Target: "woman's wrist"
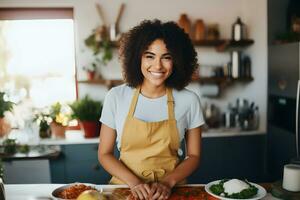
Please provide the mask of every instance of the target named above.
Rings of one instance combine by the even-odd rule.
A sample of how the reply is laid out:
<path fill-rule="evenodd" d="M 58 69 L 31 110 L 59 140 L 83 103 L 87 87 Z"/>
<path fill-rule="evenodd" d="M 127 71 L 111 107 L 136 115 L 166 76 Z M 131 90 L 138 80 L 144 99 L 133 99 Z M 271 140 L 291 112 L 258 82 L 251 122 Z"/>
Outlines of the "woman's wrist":
<path fill-rule="evenodd" d="M 175 180 L 170 177 L 166 177 L 166 178 L 161 181 L 161 182 L 170 188 L 173 188 L 176 184 L 176 180 Z"/>
<path fill-rule="evenodd" d="M 128 181 L 127 185 L 131 188 L 132 188 L 140 184 L 142 184 L 142 181 L 140 179 L 136 178 L 135 178 L 132 180 Z"/>

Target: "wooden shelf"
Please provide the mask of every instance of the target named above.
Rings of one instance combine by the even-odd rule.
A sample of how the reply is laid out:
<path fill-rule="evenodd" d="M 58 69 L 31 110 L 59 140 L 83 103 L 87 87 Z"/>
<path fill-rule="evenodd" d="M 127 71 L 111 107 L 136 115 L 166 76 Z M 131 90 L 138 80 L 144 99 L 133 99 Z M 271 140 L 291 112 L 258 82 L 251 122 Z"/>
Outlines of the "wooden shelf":
<path fill-rule="evenodd" d="M 254 42 L 254 40 L 250 39 L 240 40 L 242 41 L 236 41 L 228 39 L 219 39 L 217 40 L 207 40 L 193 41 L 193 44 L 198 47 L 215 47 L 217 51 L 221 52 L 226 51 L 240 50 L 249 46 L 253 44 Z"/>
<path fill-rule="evenodd" d="M 220 40 L 207 40 L 193 41 L 193 43 L 195 46 L 212 47 L 216 47 L 223 44 L 226 41 L 222 39 L 218 39 Z"/>
<path fill-rule="evenodd" d="M 217 50 L 217 51 L 221 52 L 228 51 L 240 50 L 249 46 L 253 44 L 254 42 L 254 40 L 250 39 L 244 39 L 246 40 L 237 41 L 231 40 L 227 40 L 221 45 L 216 48 Z"/>
<path fill-rule="evenodd" d="M 198 78 L 194 78 L 192 81 L 192 82 L 197 83 L 204 85 L 215 85 L 219 88 L 218 93 L 217 95 L 211 96 L 211 95 L 206 97 L 216 98 L 220 96 L 225 88 L 233 84 L 238 82 L 241 83 L 246 83 L 250 82 L 254 80 L 252 77 L 243 77 L 235 79 L 227 77 L 200 77 Z"/>
<path fill-rule="evenodd" d="M 77 82 L 79 83 L 88 84 L 103 85 L 107 86 L 109 88 L 119 85 L 123 84 L 124 82 L 124 81 L 120 79 L 110 80 L 99 79 L 95 79 L 93 80 L 82 80 Z"/>
<path fill-rule="evenodd" d="M 193 41 L 193 45 L 197 47 L 215 47 L 217 51 L 222 52 L 227 51 L 240 50 L 249 46 L 253 44 L 254 42 L 254 40 L 250 39 L 240 40 L 242 41 L 236 41 L 228 39 L 218 39 L 216 40 L 205 40 Z M 118 48 L 120 44 L 119 45 L 119 41 L 111 41 L 111 44 L 113 48 Z"/>
<path fill-rule="evenodd" d="M 194 81 L 192 82 L 197 82 L 201 84 L 214 84 L 219 85 L 228 84 L 234 82 L 250 82 L 254 80 L 252 77 L 243 77 L 235 79 L 226 77 L 200 77 L 192 80 Z"/>

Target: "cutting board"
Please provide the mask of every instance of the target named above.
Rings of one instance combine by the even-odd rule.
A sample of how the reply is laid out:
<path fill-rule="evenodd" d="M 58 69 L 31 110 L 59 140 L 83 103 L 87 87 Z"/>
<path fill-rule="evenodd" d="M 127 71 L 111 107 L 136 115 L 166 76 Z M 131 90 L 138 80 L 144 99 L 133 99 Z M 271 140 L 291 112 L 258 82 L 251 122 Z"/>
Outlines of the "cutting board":
<path fill-rule="evenodd" d="M 172 191 L 172 193 L 169 199 L 170 200 L 217 200 L 217 198 L 213 197 L 205 192 L 205 190 L 203 186 L 184 186 L 180 187 L 175 187 Z M 110 199 L 108 200 L 134 200 L 133 196 L 132 196 L 129 188 L 118 188 L 114 189 L 104 190 L 104 194 Z"/>

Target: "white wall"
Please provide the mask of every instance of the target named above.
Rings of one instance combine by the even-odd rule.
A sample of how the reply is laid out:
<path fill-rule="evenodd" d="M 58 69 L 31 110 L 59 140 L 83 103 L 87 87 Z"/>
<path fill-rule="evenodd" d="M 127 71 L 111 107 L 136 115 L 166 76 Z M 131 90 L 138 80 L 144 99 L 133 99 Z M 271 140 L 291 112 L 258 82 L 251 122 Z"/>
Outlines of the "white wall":
<path fill-rule="evenodd" d="M 102 24 L 95 7 L 95 2 L 100 3 L 108 23 L 113 23 L 118 11 L 120 5 L 124 2 L 126 6 L 120 24 L 120 29 L 123 33 L 144 19 L 150 19 L 157 18 L 164 21 L 171 20 L 177 21 L 181 13 L 187 13 L 189 17 L 192 21 L 199 18 L 203 19 L 205 23 L 218 23 L 221 34 L 221 38 L 230 38 L 231 34 L 231 25 L 239 15 L 246 25 L 249 31 L 249 37 L 255 39 L 255 44 L 244 51 L 252 58 L 252 73 L 255 80 L 248 84 L 236 84 L 231 86 L 225 90 L 221 98 L 217 99 L 209 99 L 203 98 L 203 101 L 207 101 L 215 103 L 225 110 L 228 102 L 235 102 L 236 98 L 246 98 L 256 102 L 259 106 L 261 115 L 260 124 L 260 130 L 266 131 L 267 87 L 267 0 L 183 0 L 99 0 L 0 0 L 0 6 L 23 7 L 74 7 L 75 15 L 76 60 L 79 80 L 86 79 L 85 74 L 82 70 L 82 66 L 91 61 L 91 53 L 84 45 L 84 40 L 91 32 L 95 27 Z M 221 65 L 228 62 L 230 58 L 228 53 L 218 53 L 210 48 L 197 48 L 198 58 L 201 64 L 206 64 Z M 107 66 L 101 68 L 101 72 L 105 78 L 121 78 L 121 69 L 116 56 Z M 79 87 L 79 95 L 82 96 L 89 93 L 92 97 L 103 99 L 107 88 L 100 86 L 81 85 Z M 197 85 L 193 85 L 189 87 L 201 95 L 201 88 Z"/>

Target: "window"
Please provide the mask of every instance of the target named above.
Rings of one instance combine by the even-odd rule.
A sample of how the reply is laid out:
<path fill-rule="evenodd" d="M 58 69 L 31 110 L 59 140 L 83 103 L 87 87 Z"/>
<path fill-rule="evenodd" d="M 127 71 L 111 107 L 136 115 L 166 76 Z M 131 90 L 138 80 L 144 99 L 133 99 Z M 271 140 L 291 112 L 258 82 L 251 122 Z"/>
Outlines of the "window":
<path fill-rule="evenodd" d="M 73 10 L 70 8 L 0 8 L 0 90 L 7 92 L 13 101 L 17 103 L 26 100 L 30 100 L 33 106 L 39 108 L 51 105 L 56 102 L 66 103 L 76 100 L 77 94 L 76 78 L 75 55 Z"/>

